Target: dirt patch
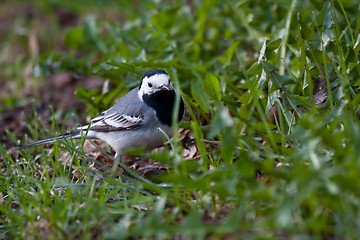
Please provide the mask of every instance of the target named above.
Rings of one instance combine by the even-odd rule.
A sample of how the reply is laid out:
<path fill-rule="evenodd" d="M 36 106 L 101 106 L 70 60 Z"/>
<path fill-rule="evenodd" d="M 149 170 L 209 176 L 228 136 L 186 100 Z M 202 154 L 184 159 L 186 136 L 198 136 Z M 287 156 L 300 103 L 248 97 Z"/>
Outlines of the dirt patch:
<path fill-rule="evenodd" d="M 40 91 L 41 98 L 35 99 L 34 103 L 28 103 L 23 106 L 4 111 L 0 116 L 0 143 L 5 144 L 6 147 L 10 147 L 15 143 L 6 136 L 5 130 L 7 130 L 15 135 L 16 139 L 22 139 L 25 134 L 31 134 L 24 123 L 35 120 L 38 121 L 42 129 L 51 129 L 52 109 L 53 108 L 55 112 L 61 111 L 62 112 L 75 111 L 77 114 L 63 122 L 62 118 L 58 120 L 58 124 L 60 125 L 64 124 L 64 129 L 69 129 L 75 125 L 84 124 L 86 123 L 85 119 L 80 117 L 86 108 L 82 101 L 75 96 L 75 91 L 81 86 L 89 90 L 95 88 L 101 88 L 103 83 L 102 79 L 93 77 L 75 76 L 68 73 L 58 73 L 60 74 L 51 75 L 45 85 Z M 30 92 L 27 92 L 26 97 L 32 97 Z M 36 117 L 34 117 L 35 111 L 36 113 Z"/>

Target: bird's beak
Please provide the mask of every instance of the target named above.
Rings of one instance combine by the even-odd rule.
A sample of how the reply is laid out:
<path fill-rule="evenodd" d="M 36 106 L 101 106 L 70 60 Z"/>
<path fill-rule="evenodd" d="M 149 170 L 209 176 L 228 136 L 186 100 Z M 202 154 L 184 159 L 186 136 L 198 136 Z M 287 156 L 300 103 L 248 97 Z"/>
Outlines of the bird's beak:
<path fill-rule="evenodd" d="M 163 86 L 160 86 L 160 90 L 170 90 L 169 86 L 165 85 L 161 85 Z"/>

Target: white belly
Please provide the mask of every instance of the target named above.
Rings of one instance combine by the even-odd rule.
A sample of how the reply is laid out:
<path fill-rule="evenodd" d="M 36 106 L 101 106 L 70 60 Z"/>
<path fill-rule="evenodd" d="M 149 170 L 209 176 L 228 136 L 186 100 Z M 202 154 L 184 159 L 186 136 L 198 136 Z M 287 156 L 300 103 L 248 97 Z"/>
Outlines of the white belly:
<path fill-rule="evenodd" d="M 108 143 L 117 154 L 117 155 L 121 154 L 125 150 L 135 148 L 139 148 L 145 146 L 145 150 L 151 150 L 162 145 L 166 140 L 166 138 L 163 133 L 156 128 L 148 128 L 146 129 L 128 130 L 124 130 L 112 132 L 95 132 L 93 137 L 97 138 L 104 141 Z M 172 135 L 171 127 L 167 126 L 161 126 L 161 128 L 171 139 Z"/>

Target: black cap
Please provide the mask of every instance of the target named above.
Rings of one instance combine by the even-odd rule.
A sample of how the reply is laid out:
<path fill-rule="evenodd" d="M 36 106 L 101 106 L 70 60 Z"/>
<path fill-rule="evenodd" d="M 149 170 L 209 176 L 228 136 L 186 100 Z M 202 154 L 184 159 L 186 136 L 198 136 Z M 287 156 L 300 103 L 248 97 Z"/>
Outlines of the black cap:
<path fill-rule="evenodd" d="M 169 74 L 165 71 L 161 69 L 154 69 L 152 70 L 151 70 L 145 73 L 145 76 L 144 74 L 143 78 L 147 77 L 150 78 L 152 76 L 160 74 L 164 74 L 168 75 Z"/>

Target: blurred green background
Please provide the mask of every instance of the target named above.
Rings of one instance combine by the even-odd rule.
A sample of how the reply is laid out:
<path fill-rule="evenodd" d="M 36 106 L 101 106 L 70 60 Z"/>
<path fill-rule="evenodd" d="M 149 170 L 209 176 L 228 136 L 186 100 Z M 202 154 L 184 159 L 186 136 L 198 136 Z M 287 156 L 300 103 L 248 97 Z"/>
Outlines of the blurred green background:
<path fill-rule="evenodd" d="M 0 238 L 37 239 L 117 239 L 121 238 L 208 239 L 360 239 L 359 171 L 360 167 L 359 91 L 360 81 L 359 53 L 360 49 L 360 2 L 347 0 L 301 0 L 184 1 L 84 1 L 3 1 L 0 5 L 0 158 L 1 165 L 0 186 Z M 135 174 L 135 179 L 97 172 L 85 161 L 86 157 L 71 144 L 46 149 L 42 146 L 22 151 L 9 150 L 15 143 L 36 140 L 82 124 L 113 104 L 115 100 L 140 83 L 142 75 L 151 68 L 162 68 L 168 71 L 186 103 L 187 117 L 180 127 L 192 130 L 199 157 L 188 161 L 183 160 L 181 143 L 175 140 L 175 148 L 160 154 L 143 154 L 168 166 L 168 172 L 151 181 Z"/>

